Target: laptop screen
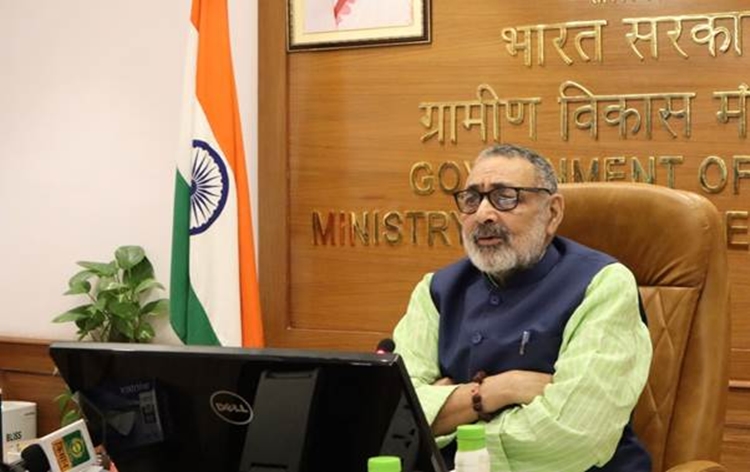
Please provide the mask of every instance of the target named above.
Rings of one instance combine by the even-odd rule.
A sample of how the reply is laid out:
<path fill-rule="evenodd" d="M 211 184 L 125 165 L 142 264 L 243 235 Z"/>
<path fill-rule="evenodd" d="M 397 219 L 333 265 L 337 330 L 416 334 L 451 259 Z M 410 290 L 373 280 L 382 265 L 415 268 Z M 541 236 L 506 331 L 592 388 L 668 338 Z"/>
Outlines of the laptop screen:
<path fill-rule="evenodd" d="M 95 440 L 103 443 L 121 472 L 181 472 L 186 470 L 220 472 L 366 472 L 368 457 L 393 454 L 402 458 L 403 472 L 443 472 L 445 468 L 400 357 L 394 354 L 371 354 L 272 349 L 251 350 L 232 348 L 83 343 L 54 343 L 49 352 L 71 390 L 79 394 L 79 403 Z"/>

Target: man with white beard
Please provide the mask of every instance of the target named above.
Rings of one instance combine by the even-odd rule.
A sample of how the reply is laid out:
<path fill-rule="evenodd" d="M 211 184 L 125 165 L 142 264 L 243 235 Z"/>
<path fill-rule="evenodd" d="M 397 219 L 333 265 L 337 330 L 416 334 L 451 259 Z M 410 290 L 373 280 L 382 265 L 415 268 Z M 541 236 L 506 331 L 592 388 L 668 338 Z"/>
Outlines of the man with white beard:
<path fill-rule="evenodd" d="M 650 457 L 630 427 L 630 417 L 647 380 L 652 349 L 633 273 L 613 258 L 555 234 L 563 218 L 564 200 L 549 162 L 531 150 L 511 145 L 498 145 L 480 152 L 463 189 L 453 195 L 461 215 L 463 243 L 468 257 L 424 277 L 413 292 L 406 312 L 393 333 L 397 352 L 403 357 L 424 411 L 450 466 L 455 452 L 455 430 L 460 424 L 485 423 L 493 471 L 582 472 L 588 470 L 650 472 Z"/>

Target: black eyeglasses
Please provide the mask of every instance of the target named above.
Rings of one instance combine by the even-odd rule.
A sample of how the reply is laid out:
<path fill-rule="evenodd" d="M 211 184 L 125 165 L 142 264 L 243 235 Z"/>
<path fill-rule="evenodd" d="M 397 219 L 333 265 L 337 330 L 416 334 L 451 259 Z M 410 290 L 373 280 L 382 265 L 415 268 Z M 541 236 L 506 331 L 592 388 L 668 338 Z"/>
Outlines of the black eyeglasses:
<path fill-rule="evenodd" d="M 552 191 L 550 189 L 539 187 L 511 187 L 501 186 L 485 192 L 474 189 L 467 189 L 454 193 L 454 198 L 459 211 L 465 214 L 474 214 L 478 209 L 486 196 L 491 205 L 499 211 L 510 211 L 517 207 L 520 201 L 520 192 L 522 191 L 538 193 L 543 191 L 551 195 Z"/>

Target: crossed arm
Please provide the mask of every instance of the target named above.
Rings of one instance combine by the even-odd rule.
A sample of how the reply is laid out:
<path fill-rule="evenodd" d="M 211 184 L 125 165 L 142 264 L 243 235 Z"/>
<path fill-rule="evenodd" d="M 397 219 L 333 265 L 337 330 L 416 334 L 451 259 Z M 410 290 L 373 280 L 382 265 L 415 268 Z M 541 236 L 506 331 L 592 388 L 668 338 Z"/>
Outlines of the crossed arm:
<path fill-rule="evenodd" d="M 648 330 L 640 320 L 637 289 L 631 273 L 620 264 L 612 264 L 601 271 L 592 281 L 582 304 L 571 317 L 563 333 L 563 342 L 553 376 L 527 371 L 508 371 L 489 377 L 479 386 L 485 411 L 493 411 L 509 405 L 519 405 L 505 410 L 487 425 L 488 442 L 495 470 L 538 468 L 541 457 L 552 471 L 585 470 L 592 465 L 604 465 L 612 455 L 648 376 L 651 354 Z M 478 384 L 455 385 L 440 375 L 437 350 L 439 317 L 429 295 L 429 275 L 415 288 L 406 314 L 393 333 L 398 352 L 403 356 L 426 416 L 441 445 L 449 442 L 457 425 L 477 422 L 477 416 L 472 408 L 471 393 Z"/>
<path fill-rule="evenodd" d="M 485 411 L 490 412 L 497 411 L 509 405 L 524 405 L 529 403 L 536 397 L 542 394 L 546 385 L 552 381 L 552 376 L 546 373 L 518 370 L 513 370 L 486 377 L 481 385 L 475 382 L 457 385 L 455 390 L 449 396 L 432 424 L 432 430 L 435 435 L 440 436 L 452 433 L 459 425 L 474 423 L 479 419 L 472 406 L 472 395 L 478 391 L 482 398 L 482 404 Z M 437 381 L 432 385 L 454 385 L 452 379 L 445 377 Z"/>

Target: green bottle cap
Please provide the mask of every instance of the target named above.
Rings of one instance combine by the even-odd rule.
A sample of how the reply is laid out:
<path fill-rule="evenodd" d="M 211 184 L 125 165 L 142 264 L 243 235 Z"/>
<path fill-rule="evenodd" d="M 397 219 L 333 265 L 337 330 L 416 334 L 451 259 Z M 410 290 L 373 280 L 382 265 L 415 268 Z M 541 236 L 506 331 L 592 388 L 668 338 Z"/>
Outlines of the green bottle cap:
<path fill-rule="evenodd" d="M 470 425 L 462 425 L 457 427 L 458 451 L 473 451 L 486 447 L 485 426 L 478 424 L 472 424 Z"/>
<path fill-rule="evenodd" d="M 399 457 L 395 456 L 378 456 L 372 457 L 368 460 L 368 472 L 401 472 L 401 462 Z"/>

